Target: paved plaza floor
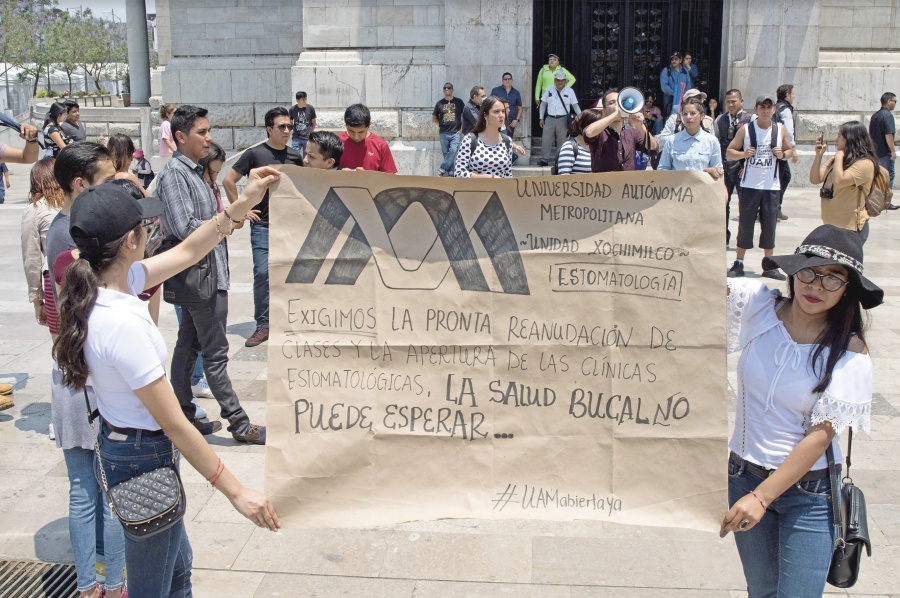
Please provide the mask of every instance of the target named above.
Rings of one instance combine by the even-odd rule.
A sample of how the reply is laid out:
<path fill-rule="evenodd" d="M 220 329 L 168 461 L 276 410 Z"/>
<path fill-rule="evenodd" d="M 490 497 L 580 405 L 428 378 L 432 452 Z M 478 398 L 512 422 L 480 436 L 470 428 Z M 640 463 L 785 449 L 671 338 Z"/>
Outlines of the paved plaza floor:
<path fill-rule="evenodd" d="M 503 596 L 559 598 L 617 597 L 732 598 L 747 596 L 733 539 L 695 531 L 586 522 L 451 520 L 409 523 L 377 528 L 262 531 L 244 519 L 187 464 L 183 470 L 188 499 L 187 529 L 194 551 L 194 596 L 199 598 L 296 596 L 378 598 L 483 598 Z M 19 228 L 28 182 L 27 167 L 12 166 L 12 185 L 0 213 L 0 380 L 15 383 L 15 408 L 0 413 L 0 559 L 34 559 L 52 562 L 72 562 L 67 523 L 68 484 L 62 453 L 46 435 L 50 418 L 50 338 L 46 328 L 37 327 L 27 296 L 21 261 Z M 889 213 L 874 220 L 866 251 L 866 274 L 885 289 L 887 303 L 872 312 L 868 342 L 875 366 L 872 431 L 855 442 L 853 476 L 867 497 L 873 557 L 864 559 L 861 582 L 849 591 L 828 588 L 827 594 L 900 598 L 900 393 L 900 361 L 889 358 L 900 353 L 900 214 Z M 228 332 L 231 349 L 230 373 L 242 402 L 254 422 L 266 422 L 266 345 L 247 350 L 242 343 L 253 331 L 250 237 L 246 226 L 230 239 L 232 283 Z M 819 221 L 817 189 L 789 190 L 784 210 L 791 218 L 778 226 L 778 252 L 790 252 Z M 231 471 L 252 488 L 263 489 L 264 448 L 237 445 L 224 430 L 208 438 Z M 176 321 L 172 307 L 163 303 L 160 325 L 171 351 L 175 341 Z M 748 276 L 758 276 L 761 250 L 748 252 Z M 736 361 L 729 358 L 729 387 L 733 406 Z M 722 276 L 735 255 L 729 250 L 722 265 Z M 217 412 L 213 399 L 200 402 L 211 413 Z"/>

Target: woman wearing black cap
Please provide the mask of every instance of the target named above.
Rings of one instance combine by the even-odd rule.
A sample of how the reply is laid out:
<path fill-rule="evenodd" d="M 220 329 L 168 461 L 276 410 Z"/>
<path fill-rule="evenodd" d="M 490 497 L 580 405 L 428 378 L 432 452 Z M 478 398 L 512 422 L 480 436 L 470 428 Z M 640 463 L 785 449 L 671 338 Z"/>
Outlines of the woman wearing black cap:
<path fill-rule="evenodd" d="M 872 365 L 863 336 L 862 310 L 882 304 L 883 291 L 863 276 L 863 249 L 857 233 L 827 224 L 814 229 L 793 255 L 765 257 L 766 268 L 782 268 L 789 276 L 787 297 L 747 279 L 728 279 L 729 349 L 743 351 L 739 361 L 735 431 L 729 444 L 731 455 L 728 463 L 730 508 L 722 520 L 720 536 L 733 531 L 751 596 L 821 597 L 837 537 L 832 512 L 826 448 L 833 447 L 835 464 L 841 461 L 838 437 L 848 426 L 869 430 L 872 389 Z"/>
<path fill-rule="evenodd" d="M 91 378 L 101 418 L 98 455 L 105 484 L 111 487 L 172 462 L 174 447 L 216 488 L 223 491 L 237 511 L 261 527 L 276 531 L 281 524 L 265 495 L 245 487 L 228 471 L 196 429 L 185 418 L 164 372 L 168 358 L 164 340 L 137 294 L 164 281 L 204 257 L 261 198 L 267 187 L 280 176 L 277 171 L 267 167 L 251 171 L 244 194 L 224 212 L 215 215 L 175 248 L 144 260 L 145 251 L 151 255 L 159 246 L 158 219 L 164 205 L 155 197 L 137 201 L 118 185 L 105 184 L 85 190 L 77 198 L 71 210 L 70 231 L 81 256 L 67 269 L 60 301 L 60 335 L 53 348 L 65 385 L 82 389 Z M 129 589 L 134 596 L 190 595 L 191 550 L 182 520 L 173 526 L 152 536 L 138 538 L 126 535 L 126 560 Z"/>

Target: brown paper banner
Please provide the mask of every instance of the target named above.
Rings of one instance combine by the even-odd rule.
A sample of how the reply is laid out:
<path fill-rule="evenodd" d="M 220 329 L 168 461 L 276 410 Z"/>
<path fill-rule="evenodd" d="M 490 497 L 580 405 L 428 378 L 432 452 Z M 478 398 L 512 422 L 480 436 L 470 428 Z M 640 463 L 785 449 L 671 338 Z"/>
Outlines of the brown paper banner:
<path fill-rule="evenodd" d="M 343 527 L 447 518 L 585 520 L 716 530 L 726 507 L 726 381 L 723 249 L 724 188 L 704 173 L 654 172 L 492 180 L 416 177 L 284 167 L 285 175 L 271 194 L 270 254 L 271 322 L 269 345 L 266 487 L 285 525 Z"/>

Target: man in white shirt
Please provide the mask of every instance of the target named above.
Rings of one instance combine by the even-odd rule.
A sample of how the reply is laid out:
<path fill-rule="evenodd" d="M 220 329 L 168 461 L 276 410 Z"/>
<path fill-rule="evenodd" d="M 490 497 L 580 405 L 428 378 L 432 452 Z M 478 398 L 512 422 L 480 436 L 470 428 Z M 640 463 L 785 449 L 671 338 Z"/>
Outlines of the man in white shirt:
<path fill-rule="evenodd" d="M 545 91 L 541 98 L 539 125 L 543 128 L 542 137 L 540 166 L 548 166 L 554 144 L 557 150 L 562 146 L 568 136 L 568 116 L 571 110 L 575 115 L 580 114 L 581 110 L 574 92 L 567 84 L 566 74 L 561 70 L 554 75 L 554 87 Z"/>

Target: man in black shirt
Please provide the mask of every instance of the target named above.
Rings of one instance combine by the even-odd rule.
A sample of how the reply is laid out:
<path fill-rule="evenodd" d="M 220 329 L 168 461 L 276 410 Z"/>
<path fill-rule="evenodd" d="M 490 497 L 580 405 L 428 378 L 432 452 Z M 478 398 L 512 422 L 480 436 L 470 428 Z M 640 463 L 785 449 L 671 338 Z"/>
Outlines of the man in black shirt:
<path fill-rule="evenodd" d="M 309 134 L 315 130 L 317 116 L 314 107 L 307 104 L 307 93 L 303 91 L 298 91 L 295 95 L 296 104 L 290 108 L 289 114 L 293 125 L 293 131 L 291 141 L 291 146 L 303 155 L 305 155 Z"/>
<path fill-rule="evenodd" d="M 444 158 L 440 168 L 439 176 L 447 176 L 452 174 L 453 162 L 459 145 L 463 111 L 465 107 L 462 100 L 453 96 L 453 85 L 449 82 L 444 84 L 443 89 L 444 97 L 435 104 L 431 121 L 439 125 L 439 137 L 442 153 Z"/>
<path fill-rule="evenodd" d="M 486 96 L 484 88 L 480 86 L 474 86 L 470 92 L 470 99 L 466 104 L 463 111 L 461 131 L 461 135 L 465 136 L 474 129 L 477 123 L 482 103 Z"/>
<path fill-rule="evenodd" d="M 892 189 L 895 176 L 895 162 L 896 156 L 895 143 L 895 121 L 892 112 L 895 108 L 897 102 L 895 93 L 887 92 L 881 96 L 881 109 L 871 116 L 869 128 L 870 135 L 875 146 L 876 154 L 881 165 L 886 168 L 890 176 L 890 184 Z M 900 209 L 899 205 L 889 204 L 888 209 L 893 210 Z"/>
<path fill-rule="evenodd" d="M 263 143 L 245 150 L 224 179 L 223 184 L 230 204 L 238 199 L 237 182 L 254 168 L 261 166 L 284 164 L 303 165 L 303 155 L 288 144 L 293 127 L 290 115 L 284 107 L 277 107 L 268 111 L 265 116 L 265 123 L 268 139 Z M 253 262 L 254 284 L 254 317 L 256 321 L 256 330 L 245 342 L 246 347 L 252 347 L 268 340 L 269 334 L 269 278 L 268 274 L 269 220 L 269 195 L 268 190 L 259 205 L 247 215 L 251 223 L 251 246 Z"/>

